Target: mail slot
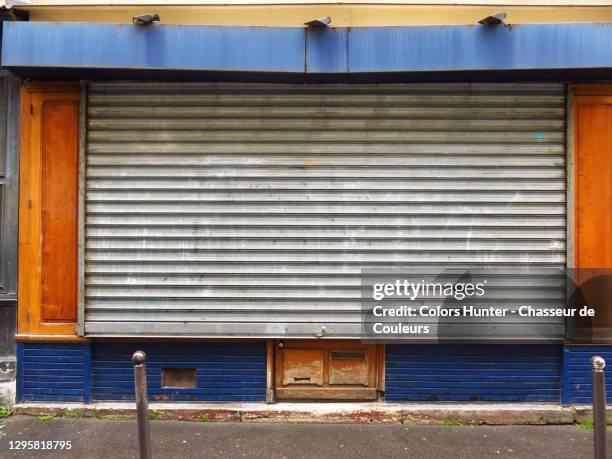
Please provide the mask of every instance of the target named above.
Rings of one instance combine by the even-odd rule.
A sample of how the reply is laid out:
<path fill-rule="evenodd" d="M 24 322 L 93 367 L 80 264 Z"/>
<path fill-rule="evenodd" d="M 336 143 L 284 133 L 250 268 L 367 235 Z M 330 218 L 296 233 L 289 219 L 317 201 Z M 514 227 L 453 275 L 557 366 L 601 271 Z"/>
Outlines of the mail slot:
<path fill-rule="evenodd" d="M 285 349 L 283 361 L 283 385 L 302 384 L 316 385 L 321 386 L 323 382 L 323 352 L 319 349 Z"/>

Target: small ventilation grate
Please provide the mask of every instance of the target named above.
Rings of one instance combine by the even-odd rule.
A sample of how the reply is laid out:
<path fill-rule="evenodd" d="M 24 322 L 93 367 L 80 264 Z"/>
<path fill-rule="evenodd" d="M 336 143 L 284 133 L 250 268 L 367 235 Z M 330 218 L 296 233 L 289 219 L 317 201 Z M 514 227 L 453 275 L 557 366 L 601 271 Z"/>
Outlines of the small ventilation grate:
<path fill-rule="evenodd" d="M 162 368 L 162 387 L 167 388 L 197 388 L 196 377 L 196 368 Z"/>

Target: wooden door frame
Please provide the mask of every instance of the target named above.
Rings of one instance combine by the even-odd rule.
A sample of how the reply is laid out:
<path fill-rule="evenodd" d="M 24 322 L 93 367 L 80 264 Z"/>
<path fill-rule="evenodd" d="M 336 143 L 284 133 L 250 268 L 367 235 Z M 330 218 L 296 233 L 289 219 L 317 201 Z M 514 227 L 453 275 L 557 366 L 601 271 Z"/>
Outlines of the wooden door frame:
<path fill-rule="evenodd" d="M 46 100 L 59 100 L 80 103 L 80 83 L 66 82 L 53 83 L 45 82 L 37 83 L 25 82 L 21 90 L 20 125 L 19 217 L 19 232 L 18 326 L 17 341 L 37 340 L 54 341 L 80 341 L 84 339 L 77 337 L 77 321 L 61 321 L 43 322 L 41 316 L 42 216 L 42 181 L 42 154 L 40 113 L 35 113 L 34 102 L 42 98 Z"/>
<path fill-rule="evenodd" d="M 581 158 L 579 150 L 579 123 L 578 110 L 583 107 L 589 107 L 606 106 L 612 108 L 612 84 L 578 84 L 569 86 L 568 97 L 568 120 L 567 127 L 568 187 L 567 198 L 568 206 L 567 213 L 568 229 L 567 238 L 568 244 L 567 265 L 568 269 L 574 269 L 572 276 L 577 283 L 597 275 L 597 271 L 588 268 L 609 268 L 605 266 L 581 266 L 579 262 L 581 249 L 579 236 L 580 214 L 580 194 L 581 190 L 579 176 Z M 601 327 L 601 322 L 580 327 L 580 322 L 576 321 L 574 326 L 573 337 L 570 342 L 574 344 L 581 344 L 592 345 L 595 338 L 598 344 L 609 343 L 612 338 L 610 334 L 612 327 Z"/>
<path fill-rule="evenodd" d="M 333 343 L 339 347 L 366 346 L 372 346 L 374 350 L 373 354 L 369 357 L 371 363 L 375 364 L 374 373 L 374 387 L 364 388 L 364 391 L 374 389 L 377 395 L 376 400 L 370 400 L 373 401 L 380 400 L 381 396 L 384 392 L 385 384 L 384 376 L 385 372 L 385 345 L 378 343 L 365 343 L 358 339 L 353 340 L 339 339 L 329 339 L 321 340 L 313 339 L 285 338 L 267 340 L 267 395 L 266 399 L 267 403 L 273 403 L 277 401 L 277 388 L 283 390 L 280 379 L 282 376 L 277 367 L 282 364 L 282 358 L 279 349 L 279 343 L 284 342 L 299 342 L 307 347 L 311 347 L 315 348 L 324 343 Z M 321 388 L 320 391 L 322 395 L 324 390 L 341 392 L 342 389 Z M 349 400 L 352 398 L 336 398 L 332 397 L 330 400 L 334 399 L 341 400 Z M 311 389 L 314 393 L 318 393 L 316 389 Z M 353 388 L 357 394 L 358 388 Z M 324 395 L 320 399 L 327 399 Z"/>

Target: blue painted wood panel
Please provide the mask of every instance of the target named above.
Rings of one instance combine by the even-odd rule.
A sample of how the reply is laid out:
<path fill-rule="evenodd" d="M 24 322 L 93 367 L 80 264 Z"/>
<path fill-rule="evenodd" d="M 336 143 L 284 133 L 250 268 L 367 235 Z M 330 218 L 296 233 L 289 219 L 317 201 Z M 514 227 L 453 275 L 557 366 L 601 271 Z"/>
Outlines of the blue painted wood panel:
<path fill-rule="evenodd" d="M 45 343 L 24 343 L 20 345 L 18 372 L 18 385 L 20 389 L 18 396 L 19 401 L 83 402 L 84 398 L 86 355 L 87 344 Z"/>
<path fill-rule="evenodd" d="M 590 361 L 591 357 L 595 355 L 599 355 L 605 359 L 607 363 L 606 372 L 606 395 L 607 403 L 612 403 L 612 346 L 566 346 L 568 353 L 568 361 L 569 373 L 568 377 L 569 391 L 569 399 L 572 404 L 592 404 L 592 377 Z"/>
<path fill-rule="evenodd" d="M 94 400 L 134 400 L 134 391 L 133 368 L 131 357 L 136 350 L 144 350 L 147 355 L 147 375 L 149 399 L 155 401 L 265 401 L 266 381 L 266 342 L 240 343 L 118 343 L 102 342 L 92 344 L 92 365 L 93 369 L 92 388 Z M 197 387 L 186 389 L 162 388 L 162 368 L 195 368 Z"/>
<path fill-rule="evenodd" d="M 147 353 L 147 370 L 149 397 L 154 401 L 264 401 L 266 386 L 266 347 L 264 342 L 244 343 L 119 343 L 102 342 L 90 344 L 36 343 L 24 343 L 19 345 L 18 379 L 18 401 L 85 402 L 93 400 L 115 401 L 134 400 L 133 366 L 131 356 L 135 350 L 142 349 Z M 197 387 L 190 389 L 163 388 L 161 377 L 162 368 L 196 368 Z"/>
<path fill-rule="evenodd" d="M 306 73 L 335 73 L 344 74 L 348 73 L 349 68 L 347 42 L 349 32 L 347 28 L 315 28 L 307 30 L 306 37 Z"/>
<path fill-rule="evenodd" d="M 430 345 L 391 344 L 386 346 L 385 396 L 386 400 L 396 402 L 407 401 L 449 401 L 475 402 L 479 401 L 502 402 L 560 402 L 561 387 L 562 345 Z"/>
<path fill-rule="evenodd" d="M 368 27 L 351 29 L 349 36 L 349 60 L 351 73 L 388 72 L 400 72 L 537 69 L 603 68 L 612 66 L 612 24 L 600 24 L 558 23 L 554 24 L 526 24 L 495 27 L 476 25 L 444 26 Z"/>
<path fill-rule="evenodd" d="M 162 69 L 268 72 L 304 72 L 304 29 L 283 27 L 242 27 L 171 25 L 155 25 L 147 27 L 122 24 L 102 24 L 23 22 L 21 26 L 3 28 L 2 65 L 56 67 L 64 68 L 85 67 L 89 68 Z"/>
<path fill-rule="evenodd" d="M 583 69 L 603 69 L 612 67 L 612 23 L 527 24 L 493 27 L 476 25 L 343 28 L 317 30 L 294 27 L 260 27 L 181 25 L 157 25 L 146 27 L 122 24 L 18 22 L 4 23 L 2 54 L 2 66 L 13 68 L 164 70 L 179 70 L 185 72 L 254 72 L 296 74 L 349 74 L 390 73 Z"/>

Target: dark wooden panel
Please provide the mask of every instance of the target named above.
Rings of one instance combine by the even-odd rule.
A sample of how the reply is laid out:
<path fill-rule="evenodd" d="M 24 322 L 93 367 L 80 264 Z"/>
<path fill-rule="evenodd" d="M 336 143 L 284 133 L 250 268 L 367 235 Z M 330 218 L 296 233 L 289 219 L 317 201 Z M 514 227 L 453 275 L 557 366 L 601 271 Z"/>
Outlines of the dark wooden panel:
<path fill-rule="evenodd" d="M 43 175 L 42 194 L 42 288 L 41 320 L 46 321 L 75 321 L 77 317 L 77 295 L 78 193 L 78 104 L 73 101 L 49 100 L 43 102 L 42 118 L 42 171 Z"/>

